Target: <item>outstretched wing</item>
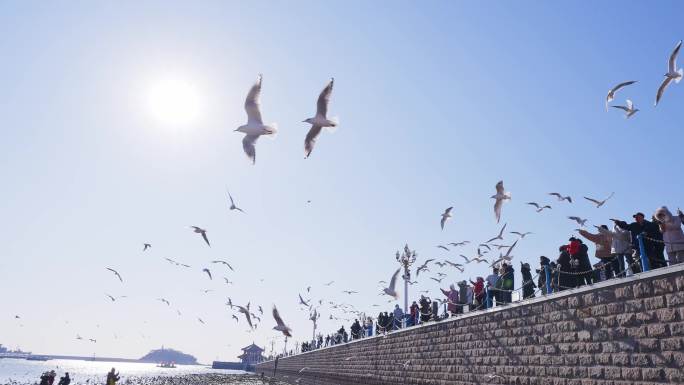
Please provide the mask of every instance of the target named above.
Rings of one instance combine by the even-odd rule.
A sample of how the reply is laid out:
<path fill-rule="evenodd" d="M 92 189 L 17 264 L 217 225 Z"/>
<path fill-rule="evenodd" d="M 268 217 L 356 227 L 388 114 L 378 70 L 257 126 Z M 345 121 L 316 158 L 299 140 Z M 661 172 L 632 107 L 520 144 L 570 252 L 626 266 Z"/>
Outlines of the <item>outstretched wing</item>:
<path fill-rule="evenodd" d="M 620 89 L 629 85 L 636 83 L 636 81 L 628 81 L 620 83 L 614 87 L 611 91 L 613 93 L 617 92 Z"/>
<path fill-rule="evenodd" d="M 389 290 L 394 292 L 395 290 L 396 282 L 400 269 L 397 269 L 393 275 L 388 286 Z"/>
<path fill-rule="evenodd" d="M 256 83 L 252 86 L 246 98 L 245 103 L 245 110 L 248 116 L 248 124 L 263 124 L 260 109 L 260 96 L 262 79 L 262 75 L 260 74 L 257 79 Z"/>
<path fill-rule="evenodd" d="M 272 313 L 273 317 L 276 322 L 278 326 L 285 326 L 283 321 L 275 305 L 273 307 Z"/>
<path fill-rule="evenodd" d="M 657 106 L 665 90 L 671 82 L 673 78 L 667 77 L 665 77 L 665 78 L 661 84 L 657 92 L 655 104 Z"/>
<path fill-rule="evenodd" d="M 504 190 L 503 181 L 499 181 L 496 185 L 496 188 L 497 194 L 504 194 L 505 191 Z"/>
<path fill-rule="evenodd" d="M 677 44 L 672 53 L 669 60 L 668 66 L 669 72 L 673 73 L 677 71 L 676 64 L 676 60 L 680 49 L 682 44 L 682 43 L 681 39 Z"/>
<path fill-rule="evenodd" d="M 313 148 L 316 142 L 317 138 L 320 134 L 323 127 L 318 125 L 313 125 L 307 134 L 305 140 L 305 156 L 308 158 L 313 150 Z"/>
<path fill-rule="evenodd" d="M 244 152 L 254 165 L 256 156 L 255 147 L 256 142 L 259 137 L 258 135 L 245 135 L 242 141 Z"/>
<path fill-rule="evenodd" d="M 326 118 L 328 106 L 332 91 L 334 82 L 334 77 L 322 91 L 319 96 L 317 103 L 317 110 L 316 115 L 320 117 Z"/>

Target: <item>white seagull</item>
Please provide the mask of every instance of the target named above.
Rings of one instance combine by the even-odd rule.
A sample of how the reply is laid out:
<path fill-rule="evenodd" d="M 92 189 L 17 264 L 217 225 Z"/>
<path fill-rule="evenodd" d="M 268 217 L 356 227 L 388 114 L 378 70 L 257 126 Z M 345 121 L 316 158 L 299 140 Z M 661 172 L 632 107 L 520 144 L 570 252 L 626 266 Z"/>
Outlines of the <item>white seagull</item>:
<path fill-rule="evenodd" d="M 234 131 L 243 132 L 245 135 L 242 142 L 244 151 L 253 164 L 255 164 L 256 153 L 255 146 L 257 139 L 262 135 L 274 135 L 277 131 L 277 126 L 274 122 L 266 126 L 263 122 L 260 109 L 260 98 L 262 79 L 261 73 L 257 79 L 256 83 L 252 86 L 245 100 L 245 108 L 248 118 L 247 124 L 239 127 Z"/>
<path fill-rule="evenodd" d="M 486 241 L 485 243 L 489 243 L 495 240 L 503 240 L 503 234 L 507 225 L 507 223 L 504 224 L 504 225 L 497 236 Z"/>
<path fill-rule="evenodd" d="M 570 216 L 567 218 L 576 222 L 582 227 L 584 227 L 586 222 L 587 222 L 587 219 L 583 219 L 579 217 L 575 216 Z"/>
<path fill-rule="evenodd" d="M 503 181 L 499 181 L 496 185 L 496 194 L 490 197 L 495 200 L 494 210 L 497 223 L 501 222 L 500 221 L 501 213 L 502 206 L 505 201 L 511 199 L 511 192 L 505 192 L 504 188 Z"/>
<path fill-rule="evenodd" d="M 291 330 L 291 328 L 284 323 L 275 305 L 273 307 L 273 312 L 272 310 L 273 317 L 277 324 L 273 329 L 279 331 L 280 331 L 287 337 L 292 337 Z"/>
<path fill-rule="evenodd" d="M 399 296 L 395 288 L 396 286 L 396 282 L 400 269 L 397 269 L 393 275 L 392 276 L 389 284 L 388 287 L 383 289 L 383 292 L 388 295 L 392 297 L 396 300 Z"/>
<path fill-rule="evenodd" d="M 566 200 L 570 203 L 572 203 L 572 198 L 569 196 L 562 196 L 560 193 L 554 192 L 547 194 L 549 195 L 556 196 L 558 200 L 558 201 L 562 201 Z"/>
<path fill-rule="evenodd" d="M 536 210 L 538 213 L 544 210 L 545 209 L 551 209 L 551 206 L 549 205 L 542 206 L 535 202 L 528 202 L 525 204 L 530 205 L 536 207 Z"/>
<path fill-rule="evenodd" d="M 328 107 L 334 83 L 334 77 L 330 81 L 321 92 L 317 101 L 317 108 L 315 117 L 306 119 L 302 122 L 311 124 L 312 126 L 305 138 L 305 157 L 308 158 L 313 150 L 313 148 L 320 133 L 323 127 L 335 127 L 339 124 L 336 118 L 328 119 L 327 116 Z"/>
<path fill-rule="evenodd" d="M 636 83 L 636 81 L 628 81 L 620 83 L 608 91 L 608 93 L 606 97 L 606 111 L 608 111 L 608 107 L 609 103 L 613 100 L 616 92 L 622 88 L 630 85 Z"/>
<path fill-rule="evenodd" d="M 230 204 L 229 210 L 230 208 L 231 212 L 233 210 L 237 210 L 243 213 L 245 212 L 240 208 L 235 205 L 234 200 L 232 196 L 228 190 L 227 192 L 229 196 Z"/>
<path fill-rule="evenodd" d="M 598 208 L 599 208 L 605 204 L 609 199 L 613 197 L 614 193 L 613 191 L 607 198 L 601 201 L 589 197 L 585 197 L 583 198 L 597 205 L 595 206 Z"/>
<path fill-rule="evenodd" d="M 626 105 L 624 106 L 611 106 L 611 107 L 623 110 L 625 111 L 625 119 L 629 119 L 632 116 L 637 112 L 640 110 L 636 108 L 635 109 L 633 102 L 629 99 L 626 100 Z"/>
<path fill-rule="evenodd" d="M 534 234 L 531 232 L 525 232 L 523 233 L 515 231 L 512 231 L 511 234 L 515 234 L 519 236 L 521 239 L 526 237 L 527 235 Z"/>
<path fill-rule="evenodd" d="M 449 207 L 443 212 L 445 213 L 441 214 L 441 228 L 443 231 L 445 223 L 445 222 L 452 217 L 451 212 L 453 208 L 454 207 Z"/>
<path fill-rule="evenodd" d="M 655 103 L 656 107 L 660 100 L 665 90 L 673 80 L 677 83 L 679 83 L 684 75 L 684 68 L 677 69 L 676 60 L 682 43 L 681 39 L 677 44 L 670 56 L 668 64 L 668 72 L 664 75 L 665 77 L 658 90 Z"/>
<path fill-rule="evenodd" d="M 201 234 L 202 237 L 208 246 L 210 247 L 210 243 L 206 234 L 207 231 L 206 230 L 196 226 L 191 226 L 191 227 L 195 233 Z"/>

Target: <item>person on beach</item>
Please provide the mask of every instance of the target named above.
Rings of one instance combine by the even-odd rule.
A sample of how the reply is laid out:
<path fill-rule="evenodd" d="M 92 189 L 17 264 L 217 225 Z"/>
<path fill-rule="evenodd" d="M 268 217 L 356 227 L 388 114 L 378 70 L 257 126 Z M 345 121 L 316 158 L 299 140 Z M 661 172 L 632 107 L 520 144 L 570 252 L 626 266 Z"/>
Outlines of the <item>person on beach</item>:
<path fill-rule="evenodd" d="M 58 385 L 69 385 L 71 381 L 70 377 L 68 372 L 66 372 L 64 376 L 60 378 L 60 380 L 58 383 Z"/>
<path fill-rule="evenodd" d="M 532 278 L 530 265 L 527 263 L 521 263 L 521 272 L 523 284 L 523 299 L 534 298 L 535 296 L 534 290 L 536 287 Z"/>
<path fill-rule="evenodd" d="M 107 374 L 106 385 L 116 385 L 116 384 L 120 379 L 119 373 L 116 372 L 115 368 L 111 368 L 111 371 Z"/>

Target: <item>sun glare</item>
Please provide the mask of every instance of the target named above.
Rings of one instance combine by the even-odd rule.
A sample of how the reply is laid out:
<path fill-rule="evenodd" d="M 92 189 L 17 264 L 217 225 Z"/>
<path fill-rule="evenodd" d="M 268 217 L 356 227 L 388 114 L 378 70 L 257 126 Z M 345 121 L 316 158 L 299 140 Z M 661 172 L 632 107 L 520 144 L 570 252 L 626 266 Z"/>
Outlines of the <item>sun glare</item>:
<path fill-rule="evenodd" d="M 201 107 L 201 102 L 199 93 L 196 86 L 191 82 L 178 78 L 167 77 L 159 80 L 152 84 L 147 91 L 146 100 L 148 111 L 155 120 L 162 124 L 177 126 L 185 126 L 193 123 L 199 118 Z"/>

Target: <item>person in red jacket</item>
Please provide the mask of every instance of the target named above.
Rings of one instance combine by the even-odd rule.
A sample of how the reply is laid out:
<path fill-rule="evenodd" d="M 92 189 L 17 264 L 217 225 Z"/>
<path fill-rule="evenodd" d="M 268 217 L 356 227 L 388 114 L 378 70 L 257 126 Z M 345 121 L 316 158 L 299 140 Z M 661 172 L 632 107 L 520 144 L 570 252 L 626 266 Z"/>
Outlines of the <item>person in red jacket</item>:
<path fill-rule="evenodd" d="M 484 286 L 485 281 L 483 277 L 477 277 L 474 283 L 471 279 L 470 282 L 473 286 L 473 291 L 474 297 L 476 301 L 476 309 L 480 309 L 484 308 L 485 293 Z"/>

